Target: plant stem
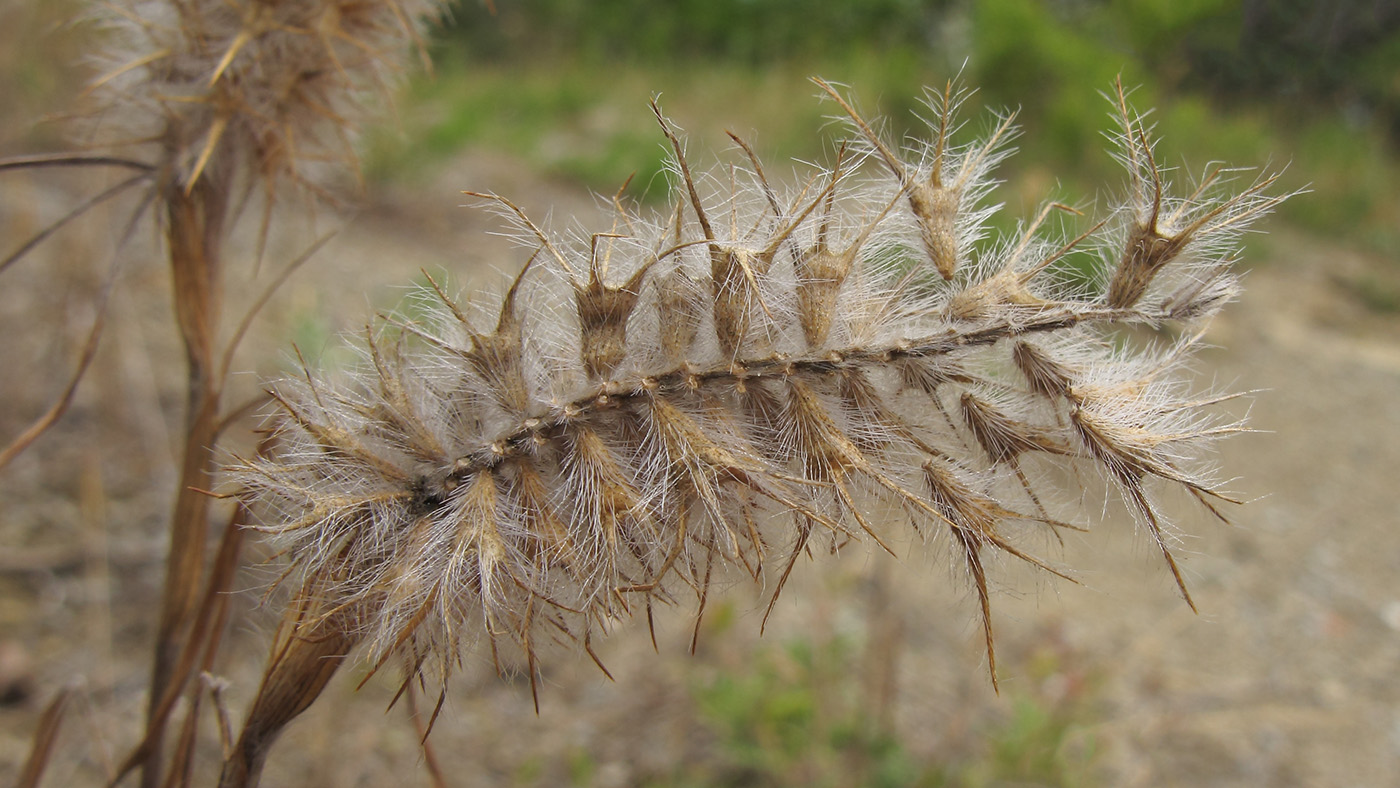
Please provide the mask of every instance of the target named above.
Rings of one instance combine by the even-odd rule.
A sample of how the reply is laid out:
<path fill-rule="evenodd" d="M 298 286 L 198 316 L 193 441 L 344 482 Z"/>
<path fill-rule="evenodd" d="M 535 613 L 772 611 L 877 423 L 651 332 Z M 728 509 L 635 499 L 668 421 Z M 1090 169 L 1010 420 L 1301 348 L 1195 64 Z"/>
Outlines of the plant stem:
<path fill-rule="evenodd" d="M 160 783 L 161 737 L 156 708 L 165 693 L 182 640 L 199 599 L 207 537 L 209 498 L 203 491 L 212 487 L 215 467 L 214 449 L 222 390 L 215 344 L 221 301 L 221 257 L 228 206 L 226 187 L 207 175 L 189 189 L 172 179 L 163 186 L 168 222 L 167 235 L 177 321 L 187 354 L 186 430 L 181 475 L 170 527 L 170 540 L 149 695 L 147 731 L 151 744 L 142 772 L 142 788 L 153 788 Z"/>

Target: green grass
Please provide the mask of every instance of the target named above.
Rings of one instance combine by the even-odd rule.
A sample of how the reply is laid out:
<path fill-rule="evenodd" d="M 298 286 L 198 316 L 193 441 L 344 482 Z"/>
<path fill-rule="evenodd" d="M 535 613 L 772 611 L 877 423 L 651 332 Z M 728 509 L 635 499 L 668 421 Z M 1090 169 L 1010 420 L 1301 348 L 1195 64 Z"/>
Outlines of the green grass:
<path fill-rule="evenodd" d="M 599 63 L 494 65 L 445 63 L 434 80 L 416 81 L 404 102 L 400 134 L 388 129 L 373 136 L 367 168 L 372 179 L 423 177 L 439 161 L 467 148 L 506 153 L 543 175 L 571 180 L 600 193 L 612 193 L 635 172 L 630 195 L 650 201 L 665 197 L 665 146 L 646 102 L 656 94 L 667 114 L 688 132 L 692 154 L 703 167 L 731 147 L 723 131 L 732 130 L 749 140 L 779 176 L 790 169 L 783 164 L 794 159 L 829 161 L 838 128 L 827 119 L 835 107 L 818 99 L 806 76 L 815 73 L 849 83 L 864 112 L 885 114 L 896 131 L 910 130 L 923 83 L 947 78 L 897 59 L 881 64 L 859 60 L 818 69 L 791 64 L 761 71 L 739 66 L 644 68 Z M 1400 160 L 1379 130 L 1352 127 L 1346 120 L 1326 115 L 1284 118 L 1284 108 L 1259 106 L 1224 112 L 1199 97 L 1179 96 L 1154 101 L 1151 91 L 1142 90 L 1134 97 L 1144 109 L 1156 105 L 1160 159 L 1184 183 L 1215 161 L 1285 170 L 1279 190 L 1310 188 L 1313 192 L 1285 203 L 1280 213 L 1285 221 L 1368 251 L 1391 255 L 1400 250 Z M 1002 175 L 1010 182 L 997 196 L 1008 203 L 1004 228 L 1051 196 L 1078 204 L 1107 199 L 1103 184 L 1121 184 L 1124 177 L 1105 151 L 1104 133 L 1110 129 L 1109 105 L 1098 93 L 1111 87 L 1111 75 L 1103 83 L 1056 87 L 1054 100 L 1045 108 L 1025 107 L 1021 119 L 1024 133 Z M 985 126 L 986 116 L 979 105 L 968 107 L 969 134 Z"/>
<path fill-rule="evenodd" d="M 448 60 L 434 78 L 415 81 L 401 102 L 400 123 L 371 134 L 366 169 L 371 180 L 420 178 L 445 157 L 468 148 L 506 153 L 540 174 L 570 179 L 600 193 L 612 193 L 635 172 L 630 194 L 645 199 L 665 198 L 663 168 L 669 149 L 646 102 L 655 96 L 668 117 L 685 131 L 697 164 L 704 166 L 733 145 L 724 134 L 727 129 L 745 138 L 780 177 L 786 173 L 792 160 L 828 160 L 840 130 L 828 118 L 835 106 L 817 99 L 818 88 L 807 77 L 820 73 L 851 84 L 862 100 L 884 96 L 877 110 L 893 114 L 901 129 L 910 129 L 926 77 L 913 59 L 894 57 L 880 64 L 866 62 L 828 71 L 793 65 L 762 69 L 728 65 L 641 68 L 599 62 L 475 64 Z"/>

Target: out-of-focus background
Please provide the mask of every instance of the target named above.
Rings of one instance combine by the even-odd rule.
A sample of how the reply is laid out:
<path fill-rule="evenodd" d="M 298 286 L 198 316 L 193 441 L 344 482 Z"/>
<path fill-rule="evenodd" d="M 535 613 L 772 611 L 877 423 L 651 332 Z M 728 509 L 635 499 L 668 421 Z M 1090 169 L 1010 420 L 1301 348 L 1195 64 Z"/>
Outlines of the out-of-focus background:
<path fill-rule="evenodd" d="M 727 152 L 726 128 L 747 137 L 778 177 L 789 160 L 829 160 L 836 128 L 809 75 L 847 84 L 865 112 L 885 116 L 894 134 L 914 128 L 922 89 L 956 76 L 979 89 L 964 111 L 970 131 L 984 127 L 987 108 L 1020 107 L 1019 153 L 1001 170 L 1002 229 L 1052 197 L 1093 211 L 1123 189 L 1123 174 L 1105 151 L 1110 105 L 1102 96 L 1120 75 L 1156 123 L 1161 161 L 1197 174 L 1212 161 L 1285 171 L 1276 190 L 1304 189 L 1246 241 L 1246 295 L 1211 328 L 1200 381 L 1254 391 L 1250 433 L 1225 443 L 1222 466 L 1251 500 L 1227 527 L 1196 514 L 1181 517 L 1198 617 L 1181 603 L 1158 556 L 1113 507 L 1089 532 L 1045 549 L 1075 571 L 1084 584 L 1050 583 L 1009 564 L 995 567 L 1002 690 L 995 695 L 986 676 L 973 602 L 942 548 L 903 543 L 898 560 L 861 548 L 803 565 L 763 638 L 757 636 L 763 598 L 742 582 L 709 606 L 692 656 L 693 609 L 659 610 L 655 652 L 644 621 L 620 628 L 598 648 L 615 684 L 576 652 L 548 653 L 538 716 L 526 681 L 497 678 L 484 654 L 469 655 L 432 738 L 449 786 L 1079 785 L 1395 786 L 1400 763 L 1400 231 L 1400 2 L 1277 0 L 948 0 L 595 0 L 468 0 L 431 44 L 434 74 L 411 74 L 382 125 L 368 130 L 353 212 L 283 207 L 266 264 L 255 265 L 251 236 L 230 262 L 230 304 L 247 306 L 277 268 L 322 229 L 345 226 L 333 242 L 278 293 L 239 354 L 231 403 L 291 368 L 291 346 L 330 368 L 345 360 L 335 339 L 398 301 L 425 267 L 464 287 L 499 288 L 522 259 L 486 213 L 461 207 L 460 189 L 500 192 L 534 215 L 596 227 L 599 203 L 635 172 L 629 196 L 664 207 L 663 143 L 646 103 L 653 94 L 688 135 L 691 157 L 708 163 Z M 171 326 L 167 277 L 148 224 L 126 248 L 101 350 L 64 421 L 0 475 L 0 782 L 16 775 L 43 703 L 62 686 L 78 688 L 45 784 L 99 784 L 139 731 L 180 429 L 181 351 Z M 0 275 L 0 438 L 8 440 L 49 406 L 77 359 L 128 205 L 89 214 Z M 428 785 L 417 737 L 387 678 L 355 692 L 357 670 L 346 670 L 275 751 L 264 785 Z M 91 75 L 82 62 L 99 32 L 81 21 L 78 1 L 0 3 L 0 156 L 63 149 L 82 136 L 65 118 Z M 0 172 L 0 255 L 111 182 L 92 173 Z M 260 591 L 276 574 L 254 548 L 219 673 L 235 721 L 253 692 L 276 611 L 260 607 Z M 248 446 L 247 424 L 230 432 L 229 450 Z M 218 756 L 213 741 L 201 749 L 201 774 Z"/>

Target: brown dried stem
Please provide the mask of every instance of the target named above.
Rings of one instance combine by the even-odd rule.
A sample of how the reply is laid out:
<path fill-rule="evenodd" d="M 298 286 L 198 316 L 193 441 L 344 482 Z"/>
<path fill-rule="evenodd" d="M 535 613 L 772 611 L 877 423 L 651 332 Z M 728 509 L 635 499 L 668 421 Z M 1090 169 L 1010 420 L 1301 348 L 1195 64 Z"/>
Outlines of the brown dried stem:
<path fill-rule="evenodd" d="M 356 643 L 353 611 L 344 609 L 327 615 L 327 600 L 318 596 L 318 589 L 311 587 L 289 608 L 256 696 L 232 752 L 224 763 L 218 788 L 256 788 L 268 753 L 285 726 L 313 703 L 334 675 Z"/>

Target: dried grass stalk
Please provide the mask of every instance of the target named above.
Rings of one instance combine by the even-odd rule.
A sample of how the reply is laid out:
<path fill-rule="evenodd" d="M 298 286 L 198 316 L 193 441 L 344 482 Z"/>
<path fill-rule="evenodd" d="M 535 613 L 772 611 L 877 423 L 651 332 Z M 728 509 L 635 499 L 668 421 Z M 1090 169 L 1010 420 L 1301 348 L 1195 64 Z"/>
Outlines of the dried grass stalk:
<path fill-rule="evenodd" d="M 94 151 L 2 160 L 0 171 L 53 167 L 119 167 L 136 173 L 88 199 L 0 260 L 0 273 L 87 210 L 140 187 L 143 191 L 126 236 L 152 203 L 167 250 L 178 329 L 186 351 L 186 419 L 180 479 L 176 491 L 144 735 L 123 764 L 116 781 L 140 766 L 143 787 L 186 784 L 192 772 L 201 688 L 196 687 L 174 756 L 165 764 L 161 743 L 175 700 L 187 690 L 196 656 L 208 670 L 218 649 L 226 611 L 222 602 L 238 566 L 237 539 L 226 539 L 214 566 L 206 566 L 210 503 L 206 491 L 215 487 L 217 440 L 228 419 L 222 400 L 233 354 L 259 301 L 230 336 L 225 335 L 223 286 L 229 238 L 252 194 L 262 197 L 257 255 L 260 259 L 276 206 L 290 191 L 310 201 L 334 201 L 333 180 L 356 166 L 354 138 L 366 119 L 381 106 L 407 55 L 424 53 L 421 29 L 442 10 L 441 0 L 116 0 L 91 3 L 91 14 L 105 30 L 104 46 L 94 57 L 105 72 L 89 87 L 91 128 L 82 136 Z M 100 299 L 98 315 L 71 380 L 51 409 L 0 450 L 0 469 L 61 418 L 98 347 L 110 282 Z"/>
<path fill-rule="evenodd" d="M 227 238 L 249 193 L 261 190 L 263 213 L 258 236 L 259 257 L 278 201 L 288 189 L 313 199 L 332 198 L 328 178 L 355 162 L 354 134 L 390 84 L 405 55 L 421 47 L 422 22 L 440 11 L 437 0 L 130 0 L 95 5 L 94 13 L 108 30 L 108 47 L 98 56 L 108 70 L 90 89 L 97 104 L 94 139 L 111 149 L 130 148 L 150 163 L 95 156 L 92 163 L 135 166 L 149 176 L 151 189 L 161 202 L 178 325 L 187 359 L 186 431 L 181 474 L 175 505 L 152 675 L 147 731 L 138 750 L 143 753 L 143 785 L 152 788 L 161 782 L 161 735 L 166 719 L 162 704 L 189 679 L 189 671 L 177 671 L 179 655 L 199 650 L 195 637 L 218 638 L 191 626 L 201 617 L 198 602 L 204 582 L 209 500 L 201 491 L 215 488 L 215 447 L 223 420 L 222 399 L 230 357 L 242 331 L 226 342 L 221 335 Z"/>

